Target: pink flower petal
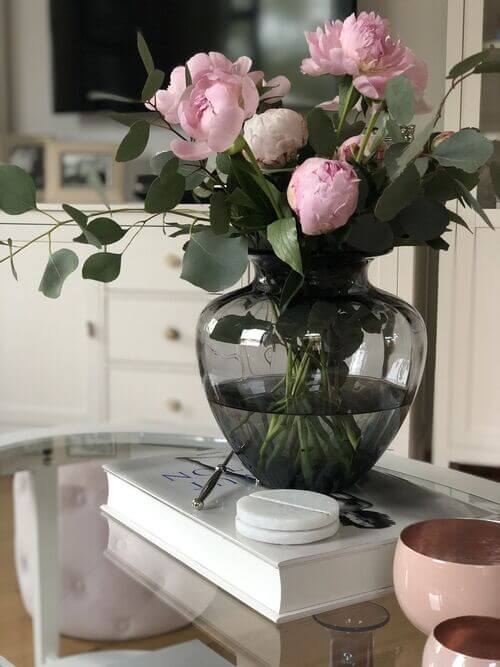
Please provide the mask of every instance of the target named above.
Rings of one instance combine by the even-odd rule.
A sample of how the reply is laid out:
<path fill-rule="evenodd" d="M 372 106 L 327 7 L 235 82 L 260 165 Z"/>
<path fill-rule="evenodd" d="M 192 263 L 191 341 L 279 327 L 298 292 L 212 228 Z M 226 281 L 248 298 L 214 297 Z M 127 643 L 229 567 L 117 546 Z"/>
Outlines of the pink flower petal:
<path fill-rule="evenodd" d="M 191 142 L 179 139 L 173 139 L 170 145 L 170 148 L 175 155 L 181 159 L 188 160 L 205 160 L 212 152 L 207 143 L 200 141 Z"/>
<path fill-rule="evenodd" d="M 228 149 L 234 142 L 241 131 L 244 119 L 244 111 L 238 106 L 225 109 L 218 114 L 214 116 L 210 129 L 208 133 L 207 142 L 211 149 L 218 152 L 222 152 Z"/>
<path fill-rule="evenodd" d="M 198 80 L 206 71 L 211 69 L 211 62 L 208 54 L 204 53 L 197 53 L 188 60 L 186 64 L 190 73 L 192 82 L 196 83 Z"/>
<path fill-rule="evenodd" d="M 291 85 L 289 80 L 286 76 L 281 75 L 274 77 L 265 82 L 266 91 L 261 95 L 261 100 L 279 99 L 285 96 L 290 91 Z"/>

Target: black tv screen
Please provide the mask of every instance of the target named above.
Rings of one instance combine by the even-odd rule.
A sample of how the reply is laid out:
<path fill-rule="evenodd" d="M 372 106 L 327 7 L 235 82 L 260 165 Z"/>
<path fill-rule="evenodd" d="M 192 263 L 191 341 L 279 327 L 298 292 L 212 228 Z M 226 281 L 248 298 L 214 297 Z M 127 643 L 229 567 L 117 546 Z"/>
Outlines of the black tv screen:
<path fill-rule="evenodd" d="M 300 109 L 334 97 L 336 93 L 331 77 L 308 78 L 300 73 L 300 62 L 308 53 L 303 31 L 312 29 L 329 19 L 344 18 L 356 9 L 354 0 L 51 0 L 51 18 L 54 85 L 54 111 L 59 112 L 82 112 L 113 108 L 123 110 L 134 106 L 93 100 L 89 98 L 90 91 L 104 91 L 135 99 L 139 96 L 146 76 L 136 48 L 136 34 L 139 29 L 148 42 L 157 67 L 168 73 L 177 65 L 182 64 L 194 53 L 213 50 L 222 52 L 233 59 L 246 54 L 254 60 L 254 69 L 263 69 L 268 77 L 284 73 L 292 82 L 292 89 L 286 104 Z"/>

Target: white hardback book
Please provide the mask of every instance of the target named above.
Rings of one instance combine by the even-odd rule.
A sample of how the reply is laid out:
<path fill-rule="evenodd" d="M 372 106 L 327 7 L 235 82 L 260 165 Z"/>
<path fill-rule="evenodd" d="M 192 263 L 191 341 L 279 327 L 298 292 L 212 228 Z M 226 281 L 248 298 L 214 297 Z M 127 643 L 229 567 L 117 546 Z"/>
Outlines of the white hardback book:
<path fill-rule="evenodd" d="M 240 536 L 235 529 L 236 502 L 239 498 L 256 490 L 255 482 L 243 475 L 224 475 L 203 510 L 193 509 L 192 501 L 212 471 L 204 466 L 214 454 L 200 454 L 189 460 L 167 456 L 136 459 L 105 465 L 109 486 L 108 502 L 102 509 L 105 514 L 123 524 L 274 622 L 298 618 L 348 603 L 371 598 L 392 591 L 392 560 L 397 539 L 403 527 L 418 521 L 432 518 L 486 516 L 489 512 L 440 492 L 414 484 L 390 472 L 374 469 L 357 485 L 350 490 L 341 515 L 344 524 L 336 535 L 323 541 L 304 545 L 285 546 L 262 543 Z M 365 527 L 378 524 L 387 526 L 383 528 Z M 223 456 L 221 452 L 214 459 L 220 461 Z M 365 508 L 358 513 L 356 507 Z"/>

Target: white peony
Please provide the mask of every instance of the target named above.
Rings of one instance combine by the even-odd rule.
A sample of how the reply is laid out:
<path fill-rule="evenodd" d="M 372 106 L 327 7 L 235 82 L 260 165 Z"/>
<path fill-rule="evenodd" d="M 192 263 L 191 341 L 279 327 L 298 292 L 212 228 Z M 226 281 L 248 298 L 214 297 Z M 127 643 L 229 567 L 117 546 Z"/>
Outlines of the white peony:
<path fill-rule="evenodd" d="M 258 161 L 265 166 L 280 167 L 295 159 L 297 152 L 307 142 L 307 125 L 305 119 L 295 111 L 284 108 L 270 109 L 247 120 L 244 126 L 244 137 Z"/>

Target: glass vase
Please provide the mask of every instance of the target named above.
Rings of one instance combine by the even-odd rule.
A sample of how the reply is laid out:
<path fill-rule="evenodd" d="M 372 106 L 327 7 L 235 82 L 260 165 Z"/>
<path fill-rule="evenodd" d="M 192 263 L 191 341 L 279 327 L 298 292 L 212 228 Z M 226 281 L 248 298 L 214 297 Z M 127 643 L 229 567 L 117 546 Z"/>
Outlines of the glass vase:
<path fill-rule="evenodd" d="M 251 254 L 255 277 L 248 286 L 217 298 L 204 309 L 198 322 L 197 349 L 201 376 L 212 411 L 223 433 L 245 467 L 266 487 L 307 489 L 326 493 L 349 487 L 373 466 L 397 434 L 410 408 L 422 375 L 426 350 L 426 330 L 421 315 L 408 303 L 373 286 L 367 276 L 370 258 L 356 254 L 319 255 L 312 257 L 302 285 L 287 305 L 284 299 L 291 269 L 271 253 L 257 252 Z"/>

